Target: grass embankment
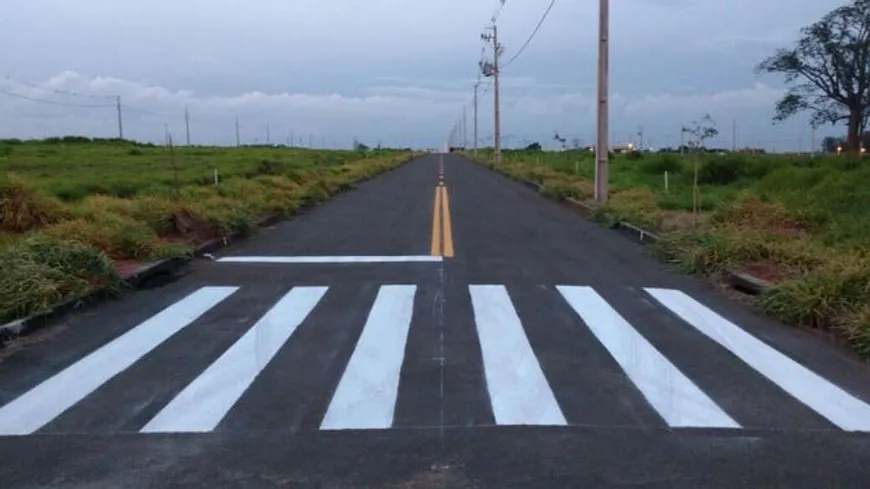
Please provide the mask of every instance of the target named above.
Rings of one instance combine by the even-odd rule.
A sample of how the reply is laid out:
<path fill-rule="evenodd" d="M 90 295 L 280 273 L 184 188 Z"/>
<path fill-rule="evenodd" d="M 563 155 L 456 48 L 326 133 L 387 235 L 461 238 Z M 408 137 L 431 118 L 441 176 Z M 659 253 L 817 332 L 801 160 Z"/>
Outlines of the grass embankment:
<path fill-rule="evenodd" d="M 870 161 L 841 156 L 699 155 L 699 213 L 693 213 L 694 155 L 645 154 L 641 157 L 619 155 L 611 160 L 609 204 L 595 209 L 592 216 L 605 224 L 622 219 L 657 232 L 664 238 L 652 248 L 657 255 L 683 272 L 716 277 L 728 270 L 745 271 L 775 284 L 756 299 L 756 306 L 773 317 L 790 323 L 826 330 L 844 338 L 859 352 L 870 357 Z M 557 199 L 574 198 L 591 204 L 593 200 L 594 158 L 590 152 L 571 151 L 562 153 L 505 152 L 499 171 L 544 185 L 543 193 Z M 477 160 L 493 168 L 491 154 L 481 155 Z M 664 189 L 664 172 L 668 173 L 668 191 Z"/>
<path fill-rule="evenodd" d="M 392 151 L 353 152 L 261 147 L 234 148 L 184 147 L 174 148 L 174 163 L 167 148 L 123 142 L 55 141 L 34 142 L 0 141 L 0 271 L 0 324 L 46 311 L 53 305 L 83 295 L 99 286 L 118 293 L 122 286 L 121 276 L 146 261 L 190 255 L 196 245 L 235 234 L 248 235 L 256 230 L 258 220 L 267 215 L 290 215 L 303 205 L 317 204 L 363 180 L 399 165 L 410 158 L 412 153 Z"/>

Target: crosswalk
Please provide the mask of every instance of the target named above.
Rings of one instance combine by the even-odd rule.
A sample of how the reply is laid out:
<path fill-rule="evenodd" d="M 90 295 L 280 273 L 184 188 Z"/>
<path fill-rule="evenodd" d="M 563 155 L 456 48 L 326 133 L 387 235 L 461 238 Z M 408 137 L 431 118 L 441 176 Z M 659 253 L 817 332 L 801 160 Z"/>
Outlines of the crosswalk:
<path fill-rule="evenodd" d="M 109 420 L 125 414 L 139 433 L 198 433 L 231 429 L 252 405 L 260 418 L 267 412 L 271 420 L 258 422 L 275 428 L 323 430 L 383 430 L 396 428 L 399 407 L 406 392 L 431 392 L 441 421 L 427 417 L 416 425 L 430 428 L 481 402 L 484 415 L 466 419 L 462 426 L 565 426 L 585 423 L 586 412 L 570 400 L 592 392 L 588 376 L 553 370 L 556 363 L 544 361 L 551 353 L 534 337 L 553 324 L 540 324 L 515 304 L 516 292 L 510 286 L 485 284 L 463 286 L 459 301 L 469 305 L 442 316 L 440 325 L 427 320 L 432 305 L 420 300 L 420 287 L 412 284 L 380 284 L 358 321 L 332 327 L 329 334 L 318 334 L 326 321 L 317 311 L 341 306 L 328 303 L 334 287 L 313 285 L 291 287 L 237 333 L 218 355 L 191 355 L 197 366 L 195 375 L 169 379 L 164 391 L 149 397 L 122 396 L 114 402 L 100 402 L 97 407 Z M 663 353 L 662 342 L 647 337 L 636 320 L 626 320 L 626 303 L 611 303 L 594 287 L 576 285 L 559 285 L 545 289 L 565 315 L 550 316 L 569 323 L 551 333 L 582 330 L 605 355 L 558 359 L 573 368 L 601 372 L 601 384 L 625 404 L 636 398 L 664 428 L 761 429 L 735 399 L 722 399 L 708 379 L 699 382 L 697 369 Z M 239 307 L 234 301 L 242 287 L 205 285 L 15 396 L 0 408 L 0 437 L 52 433 L 61 417 L 72 424 L 82 405 L 97 395 L 137 389 L 135 381 L 121 382 L 134 366 L 150 363 L 162 348 L 195 349 L 211 341 L 207 331 L 216 314 Z M 842 430 L 870 432 L 870 404 L 758 339 L 685 292 L 673 289 L 643 288 L 644 300 L 679 322 L 679 327 L 712 346 L 736 368 L 761 377 L 785 413 L 790 409 L 808 410 L 820 425 Z M 296 354 L 303 369 L 280 371 L 283 359 Z M 179 344 L 181 333 L 197 330 L 196 344 Z M 477 340 L 450 343 L 452 335 L 468 325 L 463 337 Z M 428 338 L 440 345 L 413 345 L 417 338 Z M 437 334 L 418 335 L 422 328 L 435 328 Z M 449 376 L 443 374 L 449 369 L 469 369 Z M 314 378 L 317 382 L 292 382 L 299 377 Z M 421 359 L 420 351 L 441 352 Z M 604 412 L 624 407 L 599 405 Z M 167 368 L 154 369 L 156 375 L 166 375 Z M 93 420 L 94 402 L 86 409 Z M 419 389 L 412 382 L 431 383 Z M 563 341 L 580 341 L 569 335 Z M 114 431 L 107 420 L 105 431 Z"/>

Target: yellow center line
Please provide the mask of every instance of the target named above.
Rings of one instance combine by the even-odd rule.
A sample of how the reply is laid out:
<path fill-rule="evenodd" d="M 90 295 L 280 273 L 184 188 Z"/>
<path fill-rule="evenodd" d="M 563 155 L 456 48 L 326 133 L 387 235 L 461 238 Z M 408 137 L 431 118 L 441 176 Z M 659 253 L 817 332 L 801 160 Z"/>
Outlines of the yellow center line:
<path fill-rule="evenodd" d="M 431 242 L 431 247 L 430 256 L 441 256 L 441 193 L 440 191 L 441 187 L 436 187 L 435 192 L 432 229 Z"/>
<path fill-rule="evenodd" d="M 443 221 L 443 256 L 447 258 L 454 258 L 454 249 L 450 214 L 448 193 L 446 187 L 442 186 L 440 187 L 442 194 L 441 203 L 443 207 L 442 215 Z"/>

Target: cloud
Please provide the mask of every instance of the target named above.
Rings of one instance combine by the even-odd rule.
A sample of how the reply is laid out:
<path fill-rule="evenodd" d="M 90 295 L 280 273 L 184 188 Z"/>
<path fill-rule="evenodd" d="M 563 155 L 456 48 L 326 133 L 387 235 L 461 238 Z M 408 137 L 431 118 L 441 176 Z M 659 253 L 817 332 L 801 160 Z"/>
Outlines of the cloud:
<path fill-rule="evenodd" d="M 292 130 L 295 139 L 312 134 L 318 145 L 324 137 L 330 147 L 348 147 L 355 136 L 364 141 L 383 140 L 385 144 L 431 147 L 440 145 L 465 104 L 469 121 L 471 99 L 466 80 L 421 80 L 389 78 L 392 83 L 368 86 L 359 96 L 332 92 L 308 93 L 249 91 L 233 94 L 201 93 L 108 76 L 90 76 L 66 70 L 39 83 L 42 89 L 7 81 L 3 89 L 26 97 L 62 103 L 97 105 L 89 108 L 50 105 L 10 97 L 0 97 L 0 130 L 3 134 L 23 138 L 67 134 L 113 137 L 117 132 L 114 96 L 121 96 L 126 137 L 155 142 L 163 141 L 165 123 L 176 133 L 184 130 L 184 111 L 189 109 L 195 143 L 231 144 L 235 141 L 234 118 L 239 117 L 243 141 L 264 141 L 267 122 L 274 142 L 283 142 Z M 715 92 L 682 91 L 653 94 L 611 94 L 611 127 L 618 132 L 635 131 L 636 124 L 645 124 L 652 135 L 658 126 L 672 128 L 710 113 L 716 118 L 739 118 L 740 114 L 750 114 L 752 119 L 770 119 L 768 114 L 783 90 L 758 82 L 751 86 Z M 553 128 L 563 128 L 569 135 L 593 133 L 596 104 L 595 91 L 567 90 L 564 85 L 530 77 L 505 77 L 502 96 L 505 133 L 538 138 Z M 481 93 L 479 115 L 482 138 L 491 130 L 492 89 Z M 77 93 L 95 98 L 69 96 L 52 90 Z"/>
<path fill-rule="evenodd" d="M 626 114 L 638 114 L 687 113 L 700 110 L 714 111 L 767 108 L 771 107 L 783 94 L 785 90 L 771 87 L 758 81 L 754 86 L 740 89 L 729 90 L 713 93 L 693 93 L 646 95 L 634 100 L 626 101 L 622 108 Z"/>

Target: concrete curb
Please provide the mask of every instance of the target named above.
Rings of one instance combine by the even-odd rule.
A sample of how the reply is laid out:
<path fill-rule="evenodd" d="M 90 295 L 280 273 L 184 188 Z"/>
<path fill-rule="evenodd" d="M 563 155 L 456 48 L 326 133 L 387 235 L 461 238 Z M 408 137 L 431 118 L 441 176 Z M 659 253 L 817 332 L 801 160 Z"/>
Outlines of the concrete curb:
<path fill-rule="evenodd" d="M 734 289 L 754 295 L 759 295 L 775 284 L 742 272 L 728 271 L 726 275 L 726 282 Z M 656 243 L 661 239 L 659 235 L 626 221 L 620 221 L 608 227 L 644 245 Z M 583 217 L 588 219 L 596 207 L 570 197 L 561 202 L 567 207 Z M 514 176 L 497 168 L 490 168 L 485 165 L 481 165 L 521 183 L 540 194 L 544 186 Z"/>
<path fill-rule="evenodd" d="M 754 295 L 759 295 L 774 285 L 770 282 L 745 273 L 733 271 L 729 271 L 726 275 L 726 280 L 731 287 Z"/>
<path fill-rule="evenodd" d="M 53 320 L 69 312 L 90 305 L 97 304 L 115 295 L 105 289 L 96 289 L 81 297 L 72 299 L 52 306 L 47 312 L 15 320 L 0 326 L 0 349 L 10 339 L 29 335 L 47 326 Z M 195 259 L 218 250 L 245 238 L 238 233 L 203 243 L 193 250 L 192 256 L 173 258 L 143 264 L 127 276 L 122 277 L 123 286 L 129 290 L 136 290 L 149 280 L 160 275 L 173 274 Z M 320 204 L 300 205 L 291 215 L 274 214 L 262 217 L 257 221 L 258 228 L 268 227 L 277 223 L 289 220 L 315 208 Z M 321 203 L 325 203 L 340 195 L 351 191 L 355 185 L 397 169 L 419 157 L 410 158 L 394 167 L 353 183 L 350 188 L 337 191 L 328 200 Z"/>

